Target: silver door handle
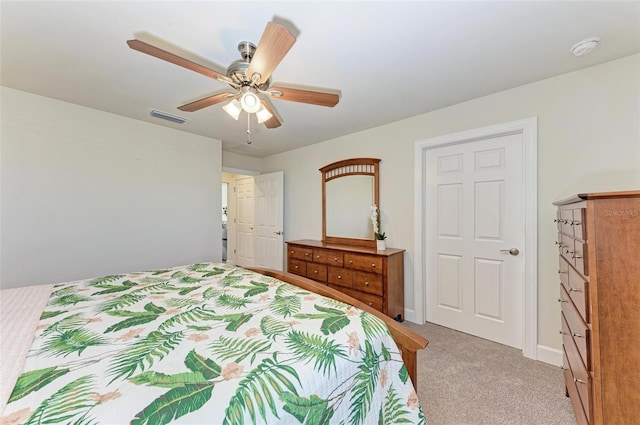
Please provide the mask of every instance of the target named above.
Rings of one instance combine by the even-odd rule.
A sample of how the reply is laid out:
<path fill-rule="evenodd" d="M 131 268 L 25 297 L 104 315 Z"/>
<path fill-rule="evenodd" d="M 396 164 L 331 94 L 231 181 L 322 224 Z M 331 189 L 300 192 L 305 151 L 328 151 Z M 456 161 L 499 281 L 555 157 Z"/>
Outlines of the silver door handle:
<path fill-rule="evenodd" d="M 282 235 L 284 233 L 281 231 L 276 231 L 278 232 L 273 232 L 278 235 Z"/>
<path fill-rule="evenodd" d="M 501 253 L 508 253 L 511 255 L 516 256 L 521 252 L 516 248 L 512 248 L 510 249 L 500 250 Z"/>

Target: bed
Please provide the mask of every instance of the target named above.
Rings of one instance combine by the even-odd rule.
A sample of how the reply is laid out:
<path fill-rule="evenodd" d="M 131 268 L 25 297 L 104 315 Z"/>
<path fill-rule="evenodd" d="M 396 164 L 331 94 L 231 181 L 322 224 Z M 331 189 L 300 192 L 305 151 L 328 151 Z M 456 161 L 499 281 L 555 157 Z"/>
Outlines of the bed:
<path fill-rule="evenodd" d="M 317 424 L 426 423 L 416 392 L 416 351 L 426 346 L 426 339 L 350 297 L 302 277 L 265 269 L 245 269 L 225 264 L 201 263 L 178 267 L 13 290 L 1 290 L 2 372 L 1 424 L 69 423 L 78 424 L 233 424 L 266 423 Z M 19 354 L 20 339 L 25 353 Z"/>

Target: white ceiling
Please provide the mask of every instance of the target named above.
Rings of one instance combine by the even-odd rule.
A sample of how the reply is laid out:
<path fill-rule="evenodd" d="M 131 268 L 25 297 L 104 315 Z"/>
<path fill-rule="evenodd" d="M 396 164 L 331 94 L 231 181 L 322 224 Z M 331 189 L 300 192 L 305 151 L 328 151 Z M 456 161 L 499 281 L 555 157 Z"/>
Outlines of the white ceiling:
<path fill-rule="evenodd" d="M 212 1 L 122 1 L 42 1 L 1 1 L 0 8 L 1 85 L 18 89 L 222 140 L 224 150 L 262 157 L 389 123 L 457 103 L 640 52 L 640 1 L 613 2 L 545 1 L 524 2 L 396 1 L 282 1 L 278 2 Z M 235 122 L 217 105 L 192 113 L 178 111 L 175 107 L 225 88 L 225 84 L 128 48 L 125 41 L 136 37 L 220 71 L 240 57 L 236 49 L 239 41 L 247 40 L 257 44 L 267 22 L 275 18 L 290 21 L 300 31 L 296 43 L 272 75 L 273 82 L 341 90 L 340 104 L 331 108 L 273 100 L 284 125 L 274 130 L 253 124 L 252 145 L 246 145 L 246 118 Z M 576 42 L 595 35 L 602 38 L 599 48 L 588 56 L 574 57 L 568 49 Z M 148 116 L 151 108 L 189 118 L 182 126 Z"/>

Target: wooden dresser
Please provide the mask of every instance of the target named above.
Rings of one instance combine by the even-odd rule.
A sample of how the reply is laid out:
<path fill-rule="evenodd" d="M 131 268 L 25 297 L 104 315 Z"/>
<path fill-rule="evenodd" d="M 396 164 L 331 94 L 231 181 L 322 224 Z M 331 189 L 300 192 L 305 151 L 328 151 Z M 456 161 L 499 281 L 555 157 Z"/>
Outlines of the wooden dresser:
<path fill-rule="evenodd" d="M 287 271 L 324 283 L 333 288 L 347 294 L 397 320 L 402 321 L 404 314 L 404 250 L 398 249 L 387 249 L 383 251 L 378 251 L 374 248 L 328 243 L 312 240 L 287 241 Z"/>
<path fill-rule="evenodd" d="M 558 229 L 559 268 L 561 315 L 561 330 L 563 345 L 563 363 L 566 391 L 571 400 L 578 424 L 600 424 L 617 425 L 640 423 L 640 191 L 581 194 L 555 203 L 558 208 L 556 221 Z"/>

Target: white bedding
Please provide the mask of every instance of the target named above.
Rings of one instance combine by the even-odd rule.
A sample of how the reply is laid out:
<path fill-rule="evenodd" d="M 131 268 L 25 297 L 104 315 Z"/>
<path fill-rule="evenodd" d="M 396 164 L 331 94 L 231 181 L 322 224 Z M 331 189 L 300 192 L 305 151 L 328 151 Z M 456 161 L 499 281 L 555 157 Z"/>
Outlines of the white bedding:
<path fill-rule="evenodd" d="M 27 352 L 31 346 L 33 337 L 41 315 L 50 297 L 54 285 L 40 285 L 36 286 L 0 290 L 0 332 L 0 417 L 4 409 L 13 388 L 23 368 Z M 12 340 L 12 345 L 6 342 Z"/>

